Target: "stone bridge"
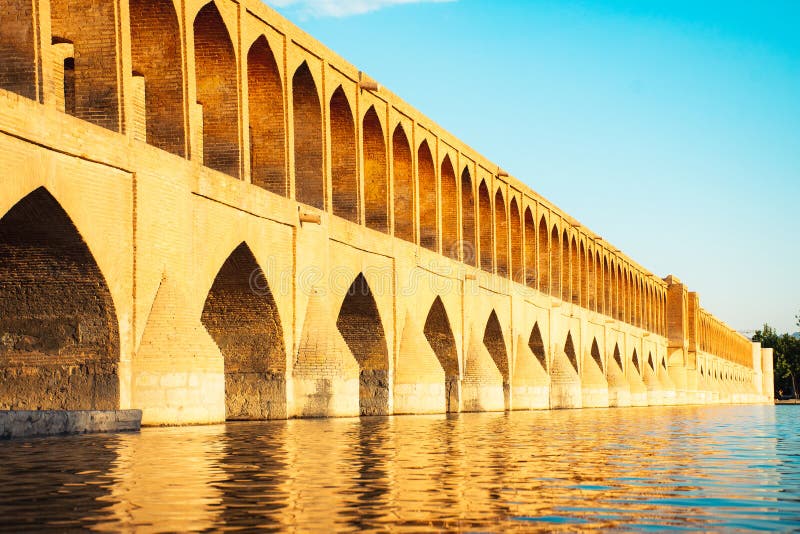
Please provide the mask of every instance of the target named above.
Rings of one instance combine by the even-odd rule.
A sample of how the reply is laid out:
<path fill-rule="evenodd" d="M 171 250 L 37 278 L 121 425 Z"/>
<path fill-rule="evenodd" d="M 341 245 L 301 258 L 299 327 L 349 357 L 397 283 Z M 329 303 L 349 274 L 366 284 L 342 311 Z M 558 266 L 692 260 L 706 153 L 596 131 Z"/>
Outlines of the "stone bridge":
<path fill-rule="evenodd" d="M 772 356 L 710 314 L 675 276 L 658 277 L 467 146 L 257 0 L 0 0 L 0 333 L 0 409 L 143 409 L 145 424 L 207 423 L 233 419 L 374 415 L 723 402 L 764 402 L 772 397 Z"/>

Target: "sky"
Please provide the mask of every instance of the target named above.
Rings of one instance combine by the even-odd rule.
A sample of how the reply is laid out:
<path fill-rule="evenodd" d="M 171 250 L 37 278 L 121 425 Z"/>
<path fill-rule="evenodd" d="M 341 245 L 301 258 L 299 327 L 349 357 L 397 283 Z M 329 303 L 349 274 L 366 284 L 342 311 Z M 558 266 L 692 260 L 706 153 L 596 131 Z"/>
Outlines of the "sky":
<path fill-rule="evenodd" d="M 795 315 L 800 314 L 800 59 L 800 3 L 795 0 L 525 0 L 273 0 L 267 2 L 306 31 L 480 153 L 491 159 L 658 276 L 674 275 L 700 295 L 701 305 L 739 331 L 752 331 L 766 322 L 781 331 L 798 331 Z"/>

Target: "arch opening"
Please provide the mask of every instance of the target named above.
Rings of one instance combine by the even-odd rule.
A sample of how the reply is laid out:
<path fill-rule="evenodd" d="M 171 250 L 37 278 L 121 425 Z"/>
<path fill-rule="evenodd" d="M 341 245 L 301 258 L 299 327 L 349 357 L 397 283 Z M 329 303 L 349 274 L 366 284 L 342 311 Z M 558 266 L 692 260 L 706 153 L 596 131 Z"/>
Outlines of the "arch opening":
<path fill-rule="evenodd" d="M 557 226 L 553 225 L 551 234 L 550 247 L 550 294 L 561 299 L 561 244 L 559 232 Z"/>
<path fill-rule="evenodd" d="M 465 167 L 461 175 L 461 199 L 462 221 L 462 261 L 467 264 L 473 266 L 477 266 L 476 224 L 475 217 L 475 206 L 474 195 L 471 176 L 467 167 Z"/>
<path fill-rule="evenodd" d="M 247 56 L 248 72 L 249 121 L 251 172 L 251 181 L 255 185 L 282 196 L 287 196 L 285 111 L 284 107 L 283 86 L 276 60 L 266 38 L 262 35 L 251 46 Z"/>
<path fill-rule="evenodd" d="M 651 370 L 655 372 L 656 370 L 656 368 L 652 357 L 652 353 L 648 353 L 648 362 L 647 362 L 651 369 Z"/>
<path fill-rule="evenodd" d="M 578 363 L 577 356 L 575 348 L 571 334 L 569 331 L 565 342 L 564 351 L 576 372 L 578 371 Z"/>
<path fill-rule="evenodd" d="M 547 294 L 551 294 L 550 281 L 550 256 L 549 235 L 545 218 L 543 217 L 539 221 L 538 236 L 538 274 L 539 280 L 538 287 L 540 292 Z"/>
<path fill-rule="evenodd" d="M 442 238 L 443 254 L 458 261 L 460 253 L 460 243 L 458 239 L 458 210 L 459 212 L 457 184 L 454 169 L 449 156 L 446 156 L 442 162 L 440 175 L 441 183 L 442 207 Z"/>
<path fill-rule="evenodd" d="M 615 361 L 621 370 L 624 370 L 623 363 L 621 357 L 620 349 L 618 344 L 615 344 L 614 353 L 613 352 L 613 357 Z M 637 365 L 637 372 L 638 370 L 638 363 Z M 634 353 L 634 358 L 635 356 L 635 351 Z"/>
<path fill-rule="evenodd" d="M 545 347 L 538 323 L 535 323 L 530 335 L 528 344 L 530 349 L 541 365 L 544 370 L 548 371 L 547 359 Z"/>
<path fill-rule="evenodd" d="M 200 11 L 194 21 L 195 61 L 195 71 L 197 90 L 197 101 L 202 107 L 203 165 L 237 178 L 240 176 L 240 153 L 238 128 L 239 116 L 238 75 L 234 48 L 226 26 L 213 0 L 205 5 Z"/>
<path fill-rule="evenodd" d="M 445 373 L 446 409 L 448 413 L 459 411 L 460 402 L 459 383 L 460 375 L 456 342 L 450 324 L 449 318 L 441 298 L 437 296 L 430 308 L 424 327 L 424 333 L 427 340 L 437 357 Z"/>
<path fill-rule="evenodd" d="M 395 236 L 412 243 L 416 242 L 415 231 L 415 217 L 414 204 L 415 194 L 411 148 L 409 142 L 402 125 L 398 125 L 393 134 L 392 145 L 393 151 L 392 155 L 394 190 L 394 232 Z"/>
<path fill-rule="evenodd" d="M 285 384 L 286 360 L 282 328 L 277 306 L 265 278 L 261 274 L 257 291 L 252 286 L 252 274 L 261 272 L 253 253 L 246 244 L 242 242 L 229 256 L 220 268 L 208 293 L 201 316 L 201 322 L 216 343 L 224 358 L 226 420 L 259 420 L 286 417 L 286 388 Z"/>
<path fill-rule="evenodd" d="M 478 220 L 480 236 L 480 265 L 483 270 L 489 272 L 493 272 L 494 260 L 494 251 L 492 235 L 492 217 L 491 200 L 489 196 L 488 188 L 485 181 L 481 181 L 478 191 L 478 201 L 479 213 Z"/>
<path fill-rule="evenodd" d="M 511 258 L 512 280 L 522 284 L 526 283 L 525 271 L 524 252 L 526 247 L 523 241 L 523 235 L 522 220 L 518 204 L 516 198 L 512 198 L 510 205 L 510 219 L 511 241 L 510 250 Z"/>
<path fill-rule="evenodd" d="M 591 351 L 591 355 L 598 367 L 601 371 L 605 371 L 605 366 L 604 366 L 598 343 L 596 337 L 592 343 Z"/>
<path fill-rule="evenodd" d="M 360 371 L 359 395 L 360 415 L 389 415 L 389 360 L 387 344 L 378 308 L 370 288 L 363 274 L 359 274 L 348 290 L 342 303 L 336 324 L 338 329 L 359 365 Z"/>
<path fill-rule="evenodd" d="M 497 316 L 496 312 L 492 310 L 484 331 L 483 342 L 501 374 L 503 379 L 503 387 L 505 403 L 505 408 L 509 410 L 510 404 L 510 386 L 509 361 L 501 325 Z"/>
<path fill-rule="evenodd" d="M 388 192 L 389 188 L 387 170 L 386 142 L 384 136 L 384 132 L 378 115 L 374 107 L 370 107 L 363 119 L 363 155 L 364 173 L 365 223 L 367 227 L 385 233 L 389 233 Z"/>
<path fill-rule="evenodd" d="M 0 31 L 0 87 L 30 99 L 36 99 L 37 95 L 36 78 L 36 61 L 34 27 L 34 16 L 33 3 L 28 0 L 3 0 L 4 11 L 16 15 L 12 17 L 3 17 L 3 31 Z"/>
<path fill-rule="evenodd" d="M 356 136 L 354 118 L 347 98 L 341 86 L 334 91 L 330 101 L 331 170 L 332 174 L 332 202 L 333 214 L 355 223 L 359 223 L 359 184 L 357 172 L 357 163 Z"/>
<path fill-rule="evenodd" d="M 572 302 L 572 297 L 570 279 L 571 269 L 572 265 L 570 253 L 570 246 L 569 237 L 566 230 L 563 231 L 561 243 L 562 247 L 561 256 L 561 293 L 560 298 L 565 302 Z"/>
<path fill-rule="evenodd" d="M 69 42 L 74 45 L 74 54 L 67 62 L 72 69 L 63 73 L 66 82 L 71 78 L 65 85 L 73 88 L 74 94 L 65 99 L 73 104 L 65 106 L 65 111 L 81 119 L 113 131 L 121 131 L 120 125 L 116 15 L 114 2 L 76 2 L 68 0 L 50 0 L 52 44 Z M 3 28 L 7 23 L 4 15 Z"/>
<path fill-rule="evenodd" d="M 119 407 L 119 374 L 120 344 L 118 323 L 114 303 L 105 279 L 88 247 L 70 218 L 53 196 L 45 188 L 39 188 L 21 200 L 0 219 L 0 382 L 0 409 L 35 410 L 47 409 L 70 410 L 111 410 Z"/>
<path fill-rule="evenodd" d="M 536 228 L 530 208 L 526 208 L 524 218 L 524 238 L 525 245 L 524 264 L 525 278 L 524 282 L 527 286 L 535 289 L 537 286 L 537 257 L 536 242 L 537 234 Z"/>
<path fill-rule="evenodd" d="M 436 175 L 436 171 L 432 154 L 427 141 L 423 141 L 418 150 L 419 201 L 420 233 L 420 245 L 432 251 L 438 251 L 439 246 L 438 237 L 438 209 Z"/>
<path fill-rule="evenodd" d="M 304 61 L 296 70 L 292 79 L 292 94 L 294 143 L 295 191 L 296 200 L 321 210 L 325 208 L 325 185 L 323 169 L 323 129 L 320 99 L 316 84 L 307 62 Z"/>
<path fill-rule="evenodd" d="M 642 371 L 637 351 L 634 349 L 632 357 L 632 361 L 635 368 L 637 372 L 640 376 L 642 375 Z"/>
<path fill-rule="evenodd" d="M 133 70 L 143 75 L 145 84 L 145 126 L 147 143 L 181 157 L 185 156 L 184 85 L 182 66 L 182 45 L 177 14 L 172 2 L 152 0 L 130 0 L 131 54 Z"/>
<path fill-rule="evenodd" d="M 502 191 L 499 187 L 495 195 L 494 213 L 496 252 L 496 273 L 501 276 L 508 278 L 510 274 L 509 269 L 508 223 L 505 201 Z"/>

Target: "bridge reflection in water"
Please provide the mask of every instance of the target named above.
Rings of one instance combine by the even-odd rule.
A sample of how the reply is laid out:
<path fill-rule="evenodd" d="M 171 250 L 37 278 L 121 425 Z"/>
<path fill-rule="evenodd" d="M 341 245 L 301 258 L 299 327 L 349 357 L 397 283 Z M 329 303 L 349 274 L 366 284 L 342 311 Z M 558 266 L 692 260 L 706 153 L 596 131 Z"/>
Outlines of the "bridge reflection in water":
<path fill-rule="evenodd" d="M 110 531 L 151 527 L 161 530 L 182 531 L 240 526 L 324 531 L 391 528 L 408 531 L 443 529 L 615 528 L 782 529 L 800 528 L 800 474 L 798 418 L 793 407 L 751 406 L 667 407 L 372 418 L 229 423 L 219 426 L 146 429 L 139 435 L 102 435 L 6 442 L 0 488 L 0 504 L 6 527 L 45 523 L 62 528 L 87 527 Z M 42 508 L 37 499 L 58 495 Z"/>

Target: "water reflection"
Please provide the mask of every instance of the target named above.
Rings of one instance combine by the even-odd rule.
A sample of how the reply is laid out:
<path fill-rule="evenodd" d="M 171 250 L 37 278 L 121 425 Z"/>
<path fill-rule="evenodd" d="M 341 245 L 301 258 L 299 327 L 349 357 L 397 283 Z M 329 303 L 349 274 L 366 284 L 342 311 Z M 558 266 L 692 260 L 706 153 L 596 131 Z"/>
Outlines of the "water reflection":
<path fill-rule="evenodd" d="M 241 423 L 208 427 L 145 429 L 141 434 L 84 436 L 1 442 L 0 472 L 0 528 L 14 530 L 45 525 L 62 530 L 81 527 L 98 530 L 192 531 L 231 528 L 285 530 L 351 531 L 385 529 L 425 532 L 433 530 L 489 530 L 662 529 L 671 527 L 698 530 L 800 528 L 800 417 L 796 407 L 761 407 L 637 408 L 437 416 Z"/>

